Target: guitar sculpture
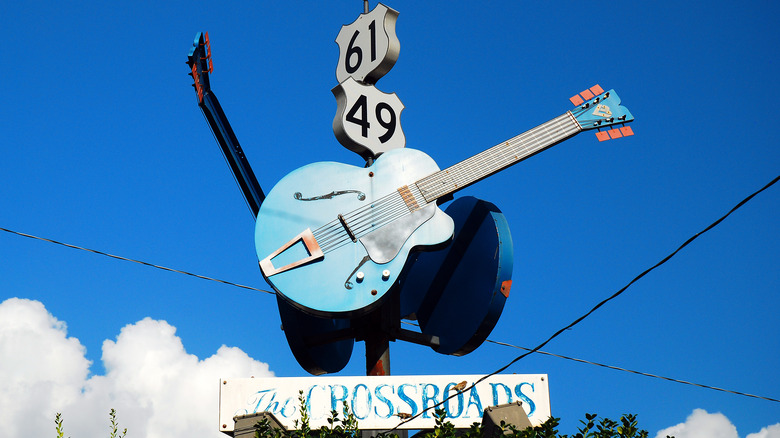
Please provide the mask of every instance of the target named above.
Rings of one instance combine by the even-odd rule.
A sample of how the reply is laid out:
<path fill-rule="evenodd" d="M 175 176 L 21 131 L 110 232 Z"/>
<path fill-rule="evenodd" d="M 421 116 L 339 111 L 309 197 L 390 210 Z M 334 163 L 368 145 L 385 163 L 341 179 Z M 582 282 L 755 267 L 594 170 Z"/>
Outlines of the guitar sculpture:
<path fill-rule="evenodd" d="M 414 250 L 446 244 L 453 235 L 453 221 L 437 206 L 437 201 L 445 200 L 453 193 L 586 130 L 598 130 L 599 140 L 633 135 L 631 128 L 624 125 L 634 119 L 613 90 L 604 92 L 598 85 L 571 99 L 577 108 L 441 171 L 432 158 L 422 152 L 408 148 L 388 150 L 369 167 L 363 168 L 332 162 L 313 163 L 298 169 L 284 177 L 267 196 L 257 215 L 255 238 L 260 267 L 264 277 L 281 296 L 302 310 L 321 316 L 350 316 L 369 311 L 380 302 L 402 273 L 410 253 Z M 606 131 L 600 129 L 623 125 Z"/>

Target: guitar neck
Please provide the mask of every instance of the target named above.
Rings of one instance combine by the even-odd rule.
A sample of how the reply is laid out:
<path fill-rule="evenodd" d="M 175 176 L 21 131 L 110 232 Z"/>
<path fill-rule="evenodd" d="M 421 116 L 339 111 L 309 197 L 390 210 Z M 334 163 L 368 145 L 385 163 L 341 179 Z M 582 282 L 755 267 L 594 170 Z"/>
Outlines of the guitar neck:
<path fill-rule="evenodd" d="M 569 110 L 566 113 L 519 135 L 452 166 L 423 178 L 415 183 L 427 202 L 432 202 L 442 197 L 449 195 L 542 151 L 579 133 L 583 129 Z"/>

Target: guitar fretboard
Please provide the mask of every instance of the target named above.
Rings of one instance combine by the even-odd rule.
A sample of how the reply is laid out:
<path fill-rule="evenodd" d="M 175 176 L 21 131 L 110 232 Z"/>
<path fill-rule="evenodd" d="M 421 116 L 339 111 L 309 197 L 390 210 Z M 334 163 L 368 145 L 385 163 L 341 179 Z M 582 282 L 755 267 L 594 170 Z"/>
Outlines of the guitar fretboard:
<path fill-rule="evenodd" d="M 426 202 L 432 202 L 439 198 L 455 192 L 523 160 L 579 133 L 582 129 L 570 111 L 519 135 L 452 166 L 421 179 L 415 183 L 419 189 Z"/>

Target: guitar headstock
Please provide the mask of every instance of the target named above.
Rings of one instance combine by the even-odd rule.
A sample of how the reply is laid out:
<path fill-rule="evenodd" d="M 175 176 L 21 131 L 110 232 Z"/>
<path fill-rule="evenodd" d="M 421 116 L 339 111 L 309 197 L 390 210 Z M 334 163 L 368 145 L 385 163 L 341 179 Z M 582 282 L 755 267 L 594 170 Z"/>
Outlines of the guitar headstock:
<path fill-rule="evenodd" d="M 199 103 L 203 103 L 203 95 L 210 90 L 210 83 L 208 74 L 213 71 L 213 64 L 211 56 L 211 52 L 208 32 L 200 33 L 196 34 L 193 46 L 188 55 L 188 59 L 187 63 L 191 69 L 190 75 L 193 77 L 195 90 L 198 96 Z"/>
<path fill-rule="evenodd" d="M 604 91 L 598 84 L 569 99 L 577 108 L 571 111 L 583 130 L 597 130 L 596 137 L 601 141 L 633 135 L 633 130 L 625 124 L 634 120 L 633 116 L 627 108 L 621 105 L 621 101 L 614 90 Z"/>

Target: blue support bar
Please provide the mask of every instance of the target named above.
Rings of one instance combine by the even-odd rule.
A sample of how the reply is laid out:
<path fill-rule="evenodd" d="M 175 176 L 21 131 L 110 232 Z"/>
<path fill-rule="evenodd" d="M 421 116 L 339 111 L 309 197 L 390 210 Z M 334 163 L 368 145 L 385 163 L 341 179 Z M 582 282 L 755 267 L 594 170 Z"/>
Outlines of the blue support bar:
<path fill-rule="evenodd" d="M 265 196 L 233 131 L 216 96 L 210 88 L 209 74 L 212 69 L 210 47 L 207 33 L 198 33 L 188 56 L 187 64 L 190 66 L 198 99 L 199 105 L 218 143 L 240 189 L 252 213 L 256 217 Z"/>

